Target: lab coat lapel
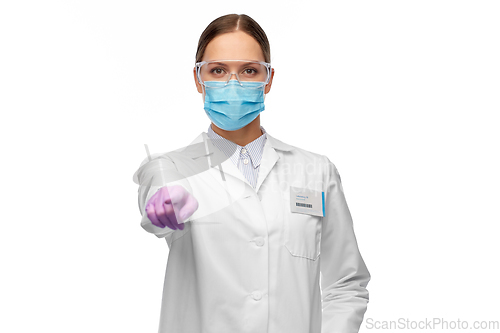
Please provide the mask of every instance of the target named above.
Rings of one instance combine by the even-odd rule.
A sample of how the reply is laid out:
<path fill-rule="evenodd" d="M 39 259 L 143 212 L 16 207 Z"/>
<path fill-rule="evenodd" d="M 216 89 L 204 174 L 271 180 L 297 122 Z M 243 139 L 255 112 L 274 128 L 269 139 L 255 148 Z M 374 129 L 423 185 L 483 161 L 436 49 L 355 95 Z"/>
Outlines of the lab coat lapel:
<path fill-rule="evenodd" d="M 258 179 L 256 187 L 256 192 L 258 192 L 261 186 L 272 170 L 275 165 L 279 160 L 281 156 L 281 151 L 279 154 L 277 150 L 284 151 L 291 151 L 294 147 L 283 142 L 278 140 L 272 136 L 266 130 L 266 142 L 264 147 L 258 175 Z"/>
<path fill-rule="evenodd" d="M 275 164 L 276 164 L 280 157 L 270 142 L 268 134 L 266 132 L 267 138 L 264 147 L 259 169 L 256 187 L 256 192 L 258 193 L 260 187 L 264 181 L 271 171 Z"/>

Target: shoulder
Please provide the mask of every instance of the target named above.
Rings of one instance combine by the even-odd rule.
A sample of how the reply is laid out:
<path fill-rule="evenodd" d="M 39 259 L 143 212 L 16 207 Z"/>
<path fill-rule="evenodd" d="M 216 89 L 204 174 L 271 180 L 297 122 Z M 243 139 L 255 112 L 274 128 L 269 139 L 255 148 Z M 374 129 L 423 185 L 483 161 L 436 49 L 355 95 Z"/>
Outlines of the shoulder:
<path fill-rule="evenodd" d="M 337 183 L 341 183 L 340 175 L 336 166 L 326 155 L 301 148 L 284 142 L 275 138 L 272 138 L 273 143 L 275 148 L 282 148 L 281 152 L 285 162 L 294 165 L 299 165 L 306 170 L 314 171 L 314 172 L 321 176 L 326 183 L 336 182 Z"/>
<path fill-rule="evenodd" d="M 300 147 L 289 144 L 275 138 L 271 139 L 274 141 L 272 144 L 274 148 L 278 148 L 278 150 L 281 150 L 282 156 L 287 160 L 292 162 L 307 164 L 307 163 L 320 164 L 325 166 L 333 164 L 327 156 L 318 152 L 311 151 Z"/>
<path fill-rule="evenodd" d="M 281 156 L 284 167 L 301 173 L 309 180 L 314 179 L 314 181 L 319 181 L 324 184 L 329 184 L 333 182 L 340 182 L 340 176 L 335 165 L 326 155 L 289 144 L 280 141 L 280 145 L 287 148 L 281 151 L 277 150 Z"/>

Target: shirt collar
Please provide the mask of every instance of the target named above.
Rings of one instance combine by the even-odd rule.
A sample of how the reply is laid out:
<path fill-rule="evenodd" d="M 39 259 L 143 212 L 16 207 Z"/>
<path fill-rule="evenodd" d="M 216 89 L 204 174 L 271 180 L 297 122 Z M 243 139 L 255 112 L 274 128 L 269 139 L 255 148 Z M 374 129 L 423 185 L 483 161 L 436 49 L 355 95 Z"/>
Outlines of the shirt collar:
<path fill-rule="evenodd" d="M 225 138 L 214 132 L 210 124 L 208 128 L 207 134 L 214 144 L 230 158 L 236 166 L 241 153 L 241 149 L 245 148 L 250 156 L 250 158 L 254 168 L 257 168 L 260 164 L 262 156 L 263 149 L 267 138 L 266 132 L 263 126 L 259 126 L 263 134 L 256 139 L 249 143 L 243 147 Z"/>

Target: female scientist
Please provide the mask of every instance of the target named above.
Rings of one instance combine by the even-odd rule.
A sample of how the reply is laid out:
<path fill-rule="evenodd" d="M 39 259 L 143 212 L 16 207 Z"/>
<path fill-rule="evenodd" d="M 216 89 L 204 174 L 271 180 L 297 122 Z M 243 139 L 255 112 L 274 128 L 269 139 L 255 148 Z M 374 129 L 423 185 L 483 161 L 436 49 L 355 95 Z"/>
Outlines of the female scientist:
<path fill-rule="evenodd" d="M 202 132 L 188 147 L 145 159 L 134 175 L 134 181 L 139 184 L 139 206 L 142 216 L 141 226 L 147 231 L 165 239 L 170 249 L 163 292 L 159 333 L 194 333 L 303 333 L 358 332 L 367 307 L 370 275 L 359 251 L 339 174 L 334 164 L 325 156 L 289 145 L 271 136 L 260 124 L 260 113 L 265 110 L 264 98 L 270 91 L 274 74 L 270 61 L 270 45 L 263 29 L 250 16 L 233 14 L 220 17 L 210 23 L 200 37 L 193 74 L 198 92 L 202 94 L 205 113 L 211 121 L 207 132 Z"/>

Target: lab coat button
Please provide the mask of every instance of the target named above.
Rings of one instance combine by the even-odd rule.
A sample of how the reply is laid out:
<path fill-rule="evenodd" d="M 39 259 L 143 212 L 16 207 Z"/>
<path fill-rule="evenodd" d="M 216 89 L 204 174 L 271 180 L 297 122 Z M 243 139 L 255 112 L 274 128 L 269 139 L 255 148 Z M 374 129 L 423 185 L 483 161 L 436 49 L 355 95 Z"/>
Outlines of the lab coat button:
<path fill-rule="evenodd" d="M 256 300 L 260 300 L 262 297 L 261 292 L 257 291 L 254 291 L 252 296 L 254 296 L 252 297 Z"/>
<path fill-rule="evenodd" d="M 256 240 L 256 245 L 260 247 L 263 246 L 264 242 L 264 239 L 262 237 L 258 237 Z"/>

